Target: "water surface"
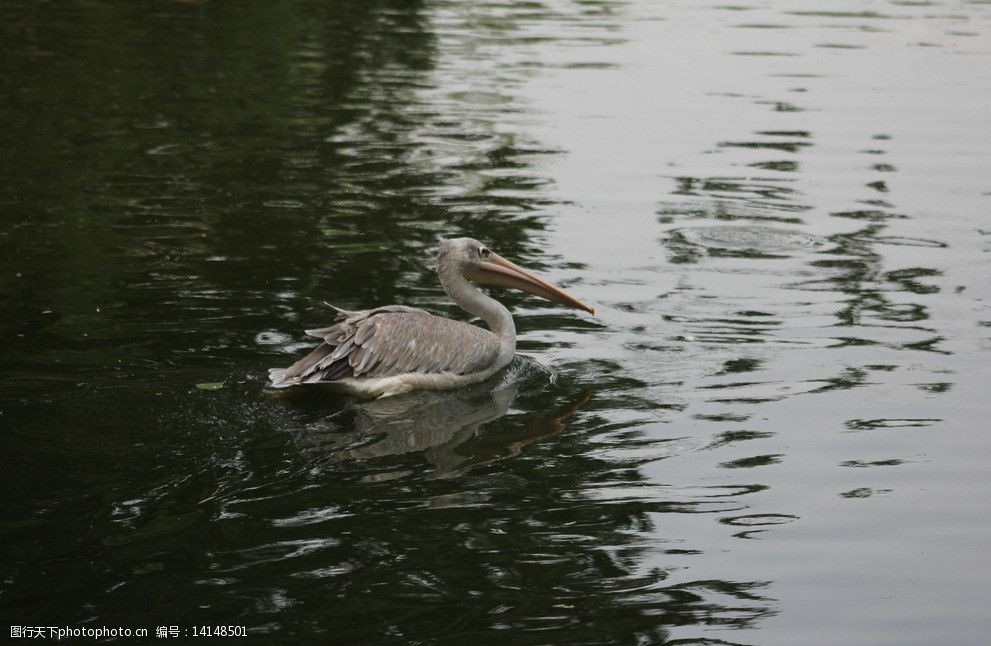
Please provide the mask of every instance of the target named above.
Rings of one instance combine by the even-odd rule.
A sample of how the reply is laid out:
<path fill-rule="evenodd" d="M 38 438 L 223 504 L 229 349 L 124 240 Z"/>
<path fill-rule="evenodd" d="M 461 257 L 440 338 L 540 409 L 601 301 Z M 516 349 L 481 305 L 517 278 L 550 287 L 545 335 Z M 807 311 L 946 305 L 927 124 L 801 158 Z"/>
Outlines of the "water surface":
<path fill-rule="evenodd" d="M 224 2 L 14 2 L 0 9 L 0 441 L 2 452 L 0 613 L 9 625 L 244 625 L 258 643 L 380 643 L 979 644 L 991 629 L 988 389 L 991 222 L 991 6 L 984 2 L 456 2 L 296 2 L 235 7 Z M 521 355 L 503 375 L 466 391 L 361 403 L 318 391 L 273 394 L 263 387 L 266 368 L 290 363 L 311 345 L 301 330 L 327 323 L 326 300 L 348 309 L 399 302 L 461 317 L 437 285 L 431 261 L 438 236 L 469 235 L 559 283 L 598 310 L 594 318 L 515 293 L 498 294 L 516 313 Z"/>

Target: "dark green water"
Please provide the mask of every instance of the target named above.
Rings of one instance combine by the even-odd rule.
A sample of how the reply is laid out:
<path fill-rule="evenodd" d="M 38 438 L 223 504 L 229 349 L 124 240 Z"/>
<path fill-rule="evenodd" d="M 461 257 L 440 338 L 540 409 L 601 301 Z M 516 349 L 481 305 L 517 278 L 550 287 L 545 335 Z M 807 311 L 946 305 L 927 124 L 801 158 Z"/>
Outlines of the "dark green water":
<path fill-rule="evenodd" d="M 6 0 L 0 7 L 0 571 L 0 626 L 154 627 L 243 625 L 256 643 L 787 644 L 982 644 L 991 629 L 988 395 L 991 315 L 991 4 L 979 1 L 698 4 L 689 2 L 142 2 Z M 361 404 L 319 391 L 275 395 L 264 387 L 266 368 L 289 364 L 311 344 L 301 331 L 329 321 L 325 300 L 350 309 L 401 302 L 459 318 L 432 274 L 437 236 L 479 237 L 501 254 L 548 276 L 597 309 L 595 318 L 507 291 L 497 294 L 516 313 L 521 358 L 492 382 L 469 390 Z"/>

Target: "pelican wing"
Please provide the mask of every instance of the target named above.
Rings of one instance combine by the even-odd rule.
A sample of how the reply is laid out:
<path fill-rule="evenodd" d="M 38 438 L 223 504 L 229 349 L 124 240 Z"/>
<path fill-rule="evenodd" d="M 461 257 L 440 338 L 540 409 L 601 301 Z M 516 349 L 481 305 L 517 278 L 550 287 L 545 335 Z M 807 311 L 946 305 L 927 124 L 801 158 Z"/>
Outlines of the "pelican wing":
<path fill-rule="evenodd" d="M 407 373 L 442 373 L 467 374 L 484 369 L 496 360 L 499 350 L 498 339 L 493 333 L 468 323 L 437 317 L 419 309 L 400 306 L 389 306 L 366 311 L 350 312 L 339 310 L 336 322 L 328 327 L 306 331 L 324 341 L 308 355 L 287 369 L 270 369 L 272 385 L 282 387 L 303 383 L 327 382 L 347 378 L 370 378 L 387 377 Z"/>

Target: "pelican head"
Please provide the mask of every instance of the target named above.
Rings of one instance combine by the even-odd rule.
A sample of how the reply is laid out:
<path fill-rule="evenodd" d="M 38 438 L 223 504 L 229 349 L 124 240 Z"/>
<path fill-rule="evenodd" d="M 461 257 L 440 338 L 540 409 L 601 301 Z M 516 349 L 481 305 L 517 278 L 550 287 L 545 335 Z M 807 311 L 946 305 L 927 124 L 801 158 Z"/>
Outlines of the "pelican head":
<path fill-rule="evenodd" d="M 469 238 L 442 239 L 439 248 L 437 269 L 439 273 L 454 271 L 470 281 L 484 285 L 508 287 L 521 290 L 533 294 L 550 301 L 594 314 L 594 308 L 581 302 L 557 287 L 539 278 L 530 272 L 498 255 L 479 241 Z"/>

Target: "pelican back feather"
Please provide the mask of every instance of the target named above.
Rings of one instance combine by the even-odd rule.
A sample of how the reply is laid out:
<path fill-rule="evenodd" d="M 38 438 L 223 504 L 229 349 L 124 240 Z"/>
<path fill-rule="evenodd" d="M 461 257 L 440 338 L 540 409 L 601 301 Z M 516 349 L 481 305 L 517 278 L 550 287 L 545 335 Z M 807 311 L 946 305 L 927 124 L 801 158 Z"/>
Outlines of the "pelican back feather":
<path fill-rule="evenodd" d="M 343 379 L 388 377 L 411 373 L 465 375 L 487 369 L 498 359 L 500 348 L 498 337 L 488 330 L 466 323 L 435 316 L 419 309 L 402 306 L 388 306 L 371 310 L 348 312 L 339 309 L 336 321 L 332 325 L 306 332 L 323 340 L 311 353 L 288 368 L 269 370 L 273 387 L 284 387 L 304 383 L 331 382 Z"/>

